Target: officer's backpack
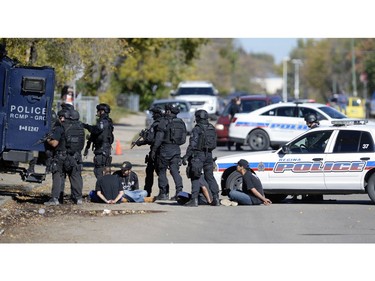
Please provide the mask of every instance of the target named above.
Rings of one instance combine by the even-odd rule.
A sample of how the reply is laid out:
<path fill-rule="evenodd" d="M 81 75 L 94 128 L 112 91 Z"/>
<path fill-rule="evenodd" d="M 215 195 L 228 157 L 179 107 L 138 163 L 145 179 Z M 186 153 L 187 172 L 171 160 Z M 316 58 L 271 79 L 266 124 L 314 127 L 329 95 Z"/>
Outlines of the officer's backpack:
<path fill-rule="evenodd" d="M 83 126 L 81 122 L 79 121 L 71 121 L 69 122 L 65 121 L 64 123 L 65 139 L 65 145 L 68 153 L 73 155 L 76 151 L 80 153 L 84 147 L 85 141 L 85 134 Z"/>
<path fill-rule="evenodd" d="M 180 145 L 184 144 L 186 142 L 186 138 L 187 134 L 186 126 L 183 120 L 179 118 L 168 119 L 167 132 L 167 140 L 165 140 L 169 143 L 174 143 Z"/>
<path fill-rule="evenodd" d="M 208 125 L 199 124 L 195 125 L 200 127 L 202 131 L 202 134 L 200 134 L 199 139 L 198 145 L 200 150 L 206 150 L 211 151 L 215 149 L 217 145 L 217 136 L 215 128 L 212 124 L 209 123 Z"/>

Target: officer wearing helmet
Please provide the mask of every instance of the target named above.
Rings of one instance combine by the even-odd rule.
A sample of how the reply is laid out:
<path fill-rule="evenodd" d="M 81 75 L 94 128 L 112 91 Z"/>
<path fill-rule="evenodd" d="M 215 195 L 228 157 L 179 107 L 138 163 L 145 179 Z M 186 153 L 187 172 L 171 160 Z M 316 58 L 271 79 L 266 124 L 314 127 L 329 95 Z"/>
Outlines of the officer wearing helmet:
<path fill-rule="evenodd" d="M 153 122 L 150 127 L 150 128 L 146 130 L 145 134 L 142 140 L 138 140 L 135 144 L 138 146 L 146 145 L 150 145 L 150 152 L 146 156 L 145 163 L 147 163 L 146 170 L 146 174 L 144 190 L 148 191 L 147 192 L 147 197 L 151 196 L 152 192 L 152 188 L 154 180 L 154 170 L 158 176 L 159 172 L 157 165 L 157 161 L 153 161 L 151 157 L 151 153 L 154 145 L 158 125 L 159 125 L 160 121 L 164 114 L 164 110 L 156 105 L 148 110 L 152 113 Z M 157 149 L 155 158 L 158 158 L 161 149 Z"/>
<path fill-rule="evenodd" d="M 103 176 L 103 171 L 105 167 L 110 167 L 112 162 L 111 151 L 111 146 L 114 140 L 113 133 L 113 124 L 112 120 L 109 116 L 110 110 L 110 105 L 103 103 L 101 103 L 96 106 L 98 119 L 96 125 L 83 124 L 85 129 L 87 129 L 90 133 L 90 139 L 93 143 L 94 157 L 94 173 L 97 179 Z"/>
<path fill-rule="evenodd" d="M 179 171 L 181 159 L 181 152 L 180 145 L 186 142 L 186 137 L 187 133 L 185 124 L 182 119 L 178 118 L 177 115 L 180 111 L 178 104 L 165 104 L 165 116 L 161 119 L 157 128 L 154 145 L 152 146 L 150 155 L 153 162 L 157 161 L 156 164 L 159 170 L 158 184 L 159 188 L 159 194 L 156 198 L 156 200 L 169 200 L 169 185 L 166 173 L 168 168 L 169 169 L 175 183 L 176 193 L 171 199 L 172 200 L 177 201 L 177 194 L 183 190 L 183 182 Z"/>
<path fill-rule="evenodd" d="M 212 195 L 211 206 L 220 206 L 219 197 L 219 188 L 213 174 L 213 159 L 212 152 L 215 147 L 216 149 L 216 131 L 212 124 L 210 124 L 208 119 L 209 117 L 207 111 L 203 110 L 196 110 L 195 115 L 196 125 L 193 129 L 190 138 L 188 147 L 185 155 L 182 159 L 184 164 L 188 161 L 187 175 L 191 179 L 192 189 L 191 199 L 183 206 L 194 207 L 198 207 L 198 198 L 201 185 L 199 182 L 202 172 L 210 190 Z"/>
<path fill-rule="evenodd" d="M 69 112 L 63 109 L 57 112 L 58 120 L 54 125 L 47 139 L 47 145 L 51 148 L 52 152 L 51 173 L 52 171 L 52 182 L 51 199 L 43 204 L 49 206 L 58 205 L 60 204 L 59 199 L 60 197 L 60 201 L 63 194 L 63 190 L 65 178 L 64 171 L 63 167 L 66 156 L 65 143 L 65 134 L 63 126 L 62 126 L 65 119 L 69 117 Z"/>
<path fill-rule="evenodd" d="M 313 113 L 308 113 L 310 114 L 306 114 L 304 119 L 306 123 L 307 126 L 311 129 L 318 127 L 320 123 L 319 122 L 316 115 Z"/>

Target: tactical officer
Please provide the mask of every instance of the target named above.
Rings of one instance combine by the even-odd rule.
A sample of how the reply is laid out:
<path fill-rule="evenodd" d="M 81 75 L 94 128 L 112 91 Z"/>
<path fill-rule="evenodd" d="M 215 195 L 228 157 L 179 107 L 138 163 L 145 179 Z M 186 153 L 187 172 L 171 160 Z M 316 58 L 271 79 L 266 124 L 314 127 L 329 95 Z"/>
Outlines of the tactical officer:
<path fill-rule="evenodd" d="M 320 123 L 319 122 L 316 115 L 312 113 L 308 113 L 310 114 L 306 114 L 304 119 L 306 123 L 307 126 L 311 129 L 318 127 Z"/>
<path fill-rule="evenodd" d="M 154 121 L 151 125 L 149 129 L 147 130 L 143 139 L 136 142 L 135 144 L 138 146 L 146 145 L 150 145 L 150 151 L 145 160 L 147 164 L 146 169 L 146 174 L 144 190 L 148 191 L 147 192 L 147 197 L 151 196 L 152 192 L 152 188 L 154 180 L 154 170 L 158 176 L 160 171 L 158 170 L 157 161 L 152 161 L 151 154 L 155 141 L 157 129 L 164 112 L 160 107 L 155 106 L 149 109 L 150 112 L 152 112 L 152 117 Z M 160 149 L 157 149 L 155 159 L 160 155 Z M 166 189 L 169 190 L 169 185 Z"/>
<path fill-rule="evenodd" d="M 110 110 L 110 105 L 103 103 L 96 105 L 98 121 L 96 125 L 83 124 L 85 129 L 87 129 L 90 133 L 90 140 L 93 144 L 94 154 L 94 173 L 97 179 L 103 176 L 103 171 L 105 167 L 110 167 L 112 162 L 111 151 L 111 146 L 114 140 L 113 135 L 113 124 L 112 120 L 109 116 Z"/>
<path fill-rule="evenodd" d="M 175 141 L 175 137 L 173 132 L 179 131 L 178 135 L 180 136 L 184 135 L 186 141 L 186 126 L 180 118 L 177 118 L 177 115 L 180 111 L 179 106 L 175 104 L 167 104 L 165 107 L 165 116 L 161 119 L 157 129 L 154 145 L 152 147 L 150 155 L 152 160 L 155 161 L 157 155 L 159 155 L 157 165 L 159 169 L 158 185 L 159 187 L 159 194 L 156 198 L 156 200 L 169 200 L 169 187 L 166 173 L 168 168 L 169 168 L 176 187 L 176 194 L 170 199 L 177 201 L 177 194 L 183 190 L 183 182 L 179 171 L 181 159 L 181 153 L 180 146 L 183 142 Z M 175 123 L 183 124 L 183 128 L 175 129 L 173 127 Z M 158 153 L 159 148 L 160 152 Z"/>
<path fill-rule="evenodd" d="M 200 187 L 199 179 L 203 169 L 204 177 L 212 194 L 212 199 L 211 206 L 220 206 L 219 197 L 219 188 L 213 174 L 213 165 L 212 148 L 208 148 L 203 145 L 204 140 L 208 138 L 207 132 L 209 126 L 213 126 L 208 121 L 209 116 L 206 110 L 197 110 L 195 113 L 195 117 L 197 124 L 193 129 L 190 137 L 189 144 L 185 155 L 183 158 L 183 163 L 189 160 L 188 173 L 188 177 L 190 177 L 192 186 L 192 192 L 191 199 L 183 206 L 198 207 L 198 198 Z M 213 127 L 213 132 L 215 132 Z"/>
<path fill-rule="evenodd" d="M 59 198 L 63 192 L 65 179 L 66 175 L 68 175 L 71 186 L 71 196 L 75 204 L 82 204 L 82 194 L 83 182 L 81 174 L 82 166 L 82 161 L 80 151 L 82 150 L 84 143 L 84 132 L 82 124 L 79 121 L 79 113 L 76 111 L 72 112 L 72 115 L 67 111 L 63 109 L 58 112 L 58 116 L 61 126 L 56 125 L 52 133 L 51 137 L 47 139 L 48 144 L 53 148 L 53 158 L 51 167 L 52 177 L 52 198 L 43 204 L 50 206 L 59 204 Z M 80 147 L 77 149 L 74 147 Z"/>

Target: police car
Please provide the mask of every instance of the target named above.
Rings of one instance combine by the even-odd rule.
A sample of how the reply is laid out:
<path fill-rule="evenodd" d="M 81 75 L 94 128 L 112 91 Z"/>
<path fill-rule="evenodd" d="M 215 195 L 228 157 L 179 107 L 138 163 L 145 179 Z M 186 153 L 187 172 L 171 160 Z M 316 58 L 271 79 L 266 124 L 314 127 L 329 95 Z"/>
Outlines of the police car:
<path fill-rule="evenodd" d="M 260 179 L 267 197 L 276 202 L 284 199 L 289 195 L 314 194 L 354 194 L 367 193 L 373 202 L 375 202 L 375 123 L 370 124 L 365 120 L 346 120 L 331 121 L 333 125 L 326 127 L 319 127 L 306 132 L 274 151 L 252 152 L 217 158 L 214 176 L 225 196 L 230 189 L 241 189 L 242 179 L 240 175 L 236 170 L 236 163 L 241 159 L 247 160 L 251 169 L 255 172 Z"/>
<path fill-rule="evenodd" d="M 329 126 L 331 121 L 335 119 L 343 119 L 348 117 L 332 107 L 323 104 L 313 103 L 290 102 L 288 103 L 279 103 L 266 106 L 248 113 L 237 113 L 230 124 L 229 131 L 229 140 L 238 143 L 248 144 L 252 150 L 259 151 L 266 150 L 270 147 L 277 148 L 307 130 L 308 130 L 304 118 L 308 114 L 315 114 L 320 122 L 320 126 Z"/>

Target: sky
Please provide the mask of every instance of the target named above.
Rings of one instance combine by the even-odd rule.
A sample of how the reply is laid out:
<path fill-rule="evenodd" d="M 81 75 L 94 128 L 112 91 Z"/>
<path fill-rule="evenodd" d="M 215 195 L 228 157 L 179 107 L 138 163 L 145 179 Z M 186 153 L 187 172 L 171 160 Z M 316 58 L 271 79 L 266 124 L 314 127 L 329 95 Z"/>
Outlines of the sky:
<path fill-rule="evenodd" d="M 282 62 L 283 58 L 288 57 L 290 52 L 297 44 L 297 38 L 236 38 L 244 50 L 250 53 L 268 53 L 274 56 L 276 65 Z"/>

